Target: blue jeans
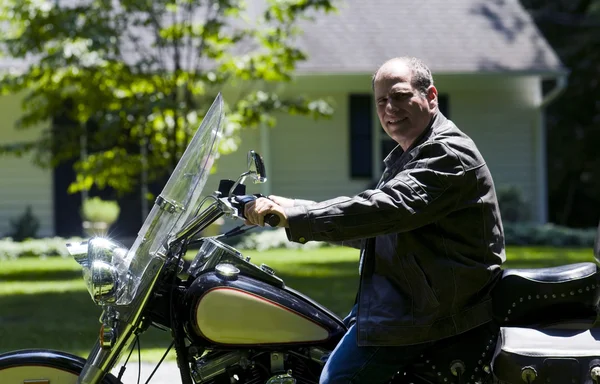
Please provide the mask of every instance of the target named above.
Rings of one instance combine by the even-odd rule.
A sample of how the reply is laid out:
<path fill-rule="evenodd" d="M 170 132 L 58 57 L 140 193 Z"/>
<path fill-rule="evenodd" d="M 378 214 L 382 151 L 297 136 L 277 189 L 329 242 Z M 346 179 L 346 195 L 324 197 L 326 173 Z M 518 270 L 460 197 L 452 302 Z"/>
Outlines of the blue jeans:
<path fill-rule="evenodd" d="M 340 384 L 357 383 L 380 384 L 389 382 L 396 373 L 408 365 L 433 343 L 396 347 L 358 347 L 356 325 L 352 324 L 346 333 L 331 354 L 324 367 L 320 377 L 319 384 Z M 356 307 L 345 320 L 346 322 L 355 315 Z"/>

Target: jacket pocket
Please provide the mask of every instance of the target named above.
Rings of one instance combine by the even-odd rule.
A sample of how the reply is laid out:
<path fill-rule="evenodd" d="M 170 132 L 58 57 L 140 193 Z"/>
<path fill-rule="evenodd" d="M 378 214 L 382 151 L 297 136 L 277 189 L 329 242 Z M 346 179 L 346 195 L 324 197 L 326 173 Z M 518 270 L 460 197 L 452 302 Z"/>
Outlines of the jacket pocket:
<path fill-rule="evenodd" d="M 433 306 L 436 307 L 440 305 L 439 301 L 435 293 L 427 276 L 419 262 L 418 262 L 415 254 L 409 252 L 408 256 L 409 264 L 415 281 L 411 283 L 417 287 L 420 294 L 412 293 L 415 294 L 414 300 L 426 300 L 428 304 L 422 303 L 416 307 L 428 308 Z"/>

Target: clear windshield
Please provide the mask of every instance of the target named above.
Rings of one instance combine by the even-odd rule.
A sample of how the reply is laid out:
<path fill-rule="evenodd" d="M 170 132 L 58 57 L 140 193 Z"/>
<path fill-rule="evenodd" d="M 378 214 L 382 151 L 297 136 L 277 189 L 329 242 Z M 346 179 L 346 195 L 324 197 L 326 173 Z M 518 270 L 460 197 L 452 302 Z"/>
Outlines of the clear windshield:
<path fill-rule="evenodd" d="M 199 203 L 202 191 L 210 171 L 216 152 L 224 121 L 223 102 L 220 93 L 214 101 L 154 205 L 142 227 L 135 242 L 123 260 L 121 266 L 116 266 L 119 271 L 120 280 L 128 283 L 122 284 L 118 293 L 116 305 L 128 305 L 135 297 L 141 285 L 146 285 L 153 280 L 165 260 L 166 246 L 170 238 L 181 229 Z"/>

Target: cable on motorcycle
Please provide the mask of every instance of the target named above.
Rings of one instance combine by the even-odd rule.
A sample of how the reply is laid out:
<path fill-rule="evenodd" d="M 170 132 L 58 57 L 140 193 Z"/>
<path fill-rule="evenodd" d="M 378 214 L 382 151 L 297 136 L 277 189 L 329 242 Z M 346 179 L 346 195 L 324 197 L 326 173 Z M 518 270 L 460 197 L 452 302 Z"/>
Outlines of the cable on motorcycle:
<path fill-rule="evenodd" d="M 185 347 L 184 333 L 183 326 L 177 315 L 175 296 L 177 273 L 177 268 L 180 264 L 182 258 L 188 248 L 188 241 L 182 241 L 179 245 L 177 252 L 178 256 L 173 273 L 173 277 L 170 289 L 170 315 L 171 329 L 173 340 L 173 344 L 175 348 L 177 362 L 180 369 L 182 384 L 193 384 L 191 377 L 191 373 L 187 356 L 187 350 Z"/>
<path fill-rule="evenodd" d="M 145 384 L 148 384 L 156 372 L 157 370 L 164 360 L 173 346 L 174 344 L 174 340 L 167 349 L 149 376 Z"/>
<path fill-rule="evenodd" d="M 252 226 L 246 226 L 245 224 L 241 224 L 243 225 L 238 226 L 223 234 L 216 237 L 217 238 L 226 237 L 224 238 L 240 235 L 248 231 L 257 227 L 256 225 Z"/>
<path fill-rule="evenodd" d="M 141 370 L 141 350 L 139 334 L 136 338 L 137 342 L 138 358 L 138 373 L 137 384 L 140 384 Z"/>
<path fill-rule="evenodd" d="M 139 367 L 138 374 L 138 384 L 139 384 L 140 377 L 141 373 L 141 363 L 140 352 L 139 335 L 136 335 L 134 342 L 131 347 L 130 351 L 125 361 L 120 369 L 117 377 L 120 382 L 126 369 L 126 366 L 137 344 L 138 350 L 138 356 L 139 364 L 138 369 Z"/>
<path fill-rule="evenodd" d="M 210 238 L 218 239 L 221 238 L 226 238 L 240 235 L 245 233 L 252 229 L 256 228 L 256 225 L 252 226 L 246 226 L 245 223 L 234 228 L 223 234 L 216 236 Z M 203 242 L 206 237 L 194 239 L 187 243 L 188 247 L 194 246 Z"/>

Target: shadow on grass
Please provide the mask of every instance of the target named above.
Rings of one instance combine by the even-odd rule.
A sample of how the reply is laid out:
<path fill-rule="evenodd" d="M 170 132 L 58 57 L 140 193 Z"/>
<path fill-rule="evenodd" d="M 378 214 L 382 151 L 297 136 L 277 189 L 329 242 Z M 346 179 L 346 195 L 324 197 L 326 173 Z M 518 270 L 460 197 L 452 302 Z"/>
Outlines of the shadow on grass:
<path fill-rule="evenodd" d="M 93 304 L 87 292 L 83 291 L 42 293 L 31 295 L 14 295 L 0 296 L 0 353 L 11 350 L 27 348 L 48 348 L 61 350 L 77 354 L 91 349 L 97 338 L 100 325 L 98 319 L 102 310 Z M 283 279 L 287 285 L 328 308 L 339 316 L 344 317 L 353 305 L 359 282 L 357 262 L 336 262 L 332 263 L 282 263 L 273 265 L 277 275 Z M 541 268 L 581 262 L 586 260 L 566 258 L 541 258 L 524 260 L 520 259 L 507 261 L 505 268 Z M 151 327 L 141 338 L 141 348 L 166 348 L 171 341 L 169 333 Z M 7 276 L 12 280 L 58 280 L 79 276 L 80 271 L 62 271 L 53 272 L 22 275 L 18 274 Z"/>
<path fill-rule="evenodd" d="M 0 296 L 0 353 L 22 348 L 50 348 L 77 354 L 91 349 L 97 338 L 100 326 L 99 319 L 102 310 L 91 302 L 88 292 L 82 291 L 40 293 L 31 295 L 12 295 Z M 277 275 L 284 279 L 287 285 L 325 306 L 340 316 L 345 316 L 352 306 L 358 285 L 358 275 L 355 263 L 334 263 L 325 265 L 321 264 L 303 264 L 299 266 L 287 266 Z M 170 334 L 152 327 L 140 337 L 142 348 L 167 348 L 171 341 Z M 63 274 L 68 271 L 57 271 L 57 274 L 38 274 L 39 279 L 48 280 L 50 275 L 58 281 L 60 276 L 73 276 Z M 335 271 L 335 276 L 329 276 L 330 271 Z"/>
<path fill-rule="evenodd" d="M 82 277 L 82 270 L 50 270 L 46 271 L 42 270 L 31 270 L 27 271 L 12 272 L 4 275 L 0 275 L 0 282 L 16 282 L 21 281 L 25 282 L 30 281 L 60 281 L 77 279 Z"/>
<path fill-rule="evenodd" d="M 94 304 L 87 292 L 55 292 L 51 293 L 41 293 L 33 295 L 22 295 L 0 296 L 0 353 L 18 349 L 31 348 L 45 348 L 61 350 L 76 354 L 91 349 L 97 339 L 100 327 L 99 318 L 102 310 Z M 153 328 L 141 337 L 142 348 L 166 348 L 170 342 L 170 338 L 167 333 Z"/>
<path fill-rule="evenodd" d="M 355 298 L 359 284 L 358 266 L 358 262 L 337 262 L 328 264 L 306 263 L 295 265 L 286 265 L 285 268 L 281 268 L 281 273 L 276 267 L 277 275 L 283 279 L 287 286 L 303 294 L 313 300 L 326 307 L 341 317 L 346 316 L 354 303 Z M 295 272 L 293 267 L 297 267 Z"/>

